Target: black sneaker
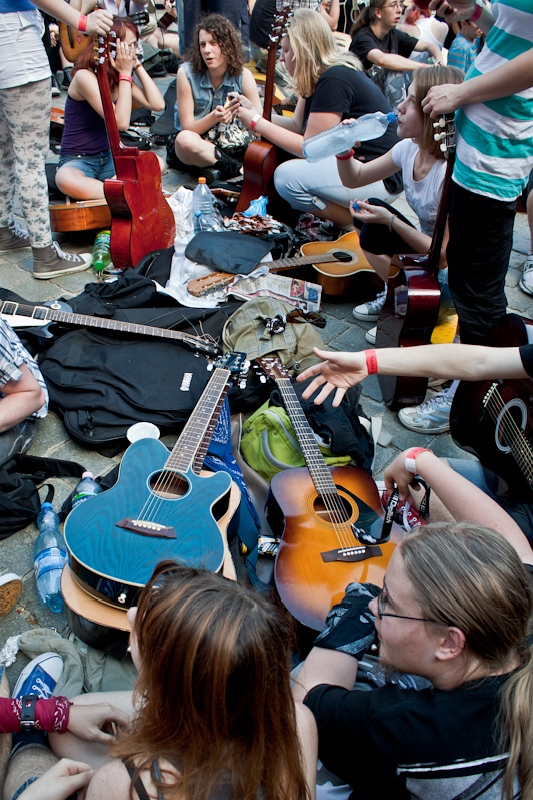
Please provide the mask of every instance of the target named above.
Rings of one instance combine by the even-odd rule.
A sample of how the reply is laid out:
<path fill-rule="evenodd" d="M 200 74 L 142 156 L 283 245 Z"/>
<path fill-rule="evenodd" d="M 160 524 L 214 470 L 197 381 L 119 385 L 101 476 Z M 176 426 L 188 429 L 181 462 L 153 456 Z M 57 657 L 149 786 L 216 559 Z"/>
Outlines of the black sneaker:
<path fill-rule="evenodd" d="M 63 79 L 61 85 L 62 88 L 68 89 L 70 85 L 72 79 L 71 74 L 71 67 L 64 67 L 63 70 Z"/>

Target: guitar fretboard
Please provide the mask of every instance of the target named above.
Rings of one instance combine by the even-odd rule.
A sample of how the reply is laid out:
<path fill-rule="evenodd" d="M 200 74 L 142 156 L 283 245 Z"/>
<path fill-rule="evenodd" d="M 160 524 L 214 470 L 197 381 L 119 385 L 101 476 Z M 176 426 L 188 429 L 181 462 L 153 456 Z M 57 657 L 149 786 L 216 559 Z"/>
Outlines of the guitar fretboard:
<path fill-rule="evenodd" d="M 174 470 L 184 473 L 190 468 L 199 472 L 211 438 L 208 433 L 214 431 L 225 396 L 230 373 L 228 369 L 217 368 L 213 373 L 194 410 L 177 441 L 165 465 L 165 469 Z"/>
<path fill-rule="evenodd" d="M 43 307 L 27 305 L 10 301 L 5 301 L 0 304 L 0 316 L 6 317 L 9 323 L 9 317 L 21 316 L 31 320 L 62 322 L 83 327 L 91 327 L 106 330 L 180 341 L 191 344 L 197 349 L 216 354 L 218 349 L 215 345 L 210 344 L 200 337 L 177 331 L 107 318 L 95 317 Z"/>

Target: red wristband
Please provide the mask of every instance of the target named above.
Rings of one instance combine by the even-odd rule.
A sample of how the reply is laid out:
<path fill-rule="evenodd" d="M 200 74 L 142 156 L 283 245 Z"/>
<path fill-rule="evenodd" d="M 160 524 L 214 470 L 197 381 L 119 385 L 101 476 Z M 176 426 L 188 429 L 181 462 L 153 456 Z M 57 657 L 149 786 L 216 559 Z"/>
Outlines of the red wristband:
<path fill-rule="evenodd" d="M 256 126 L 258 122 L 263 118 L 260 114 L 256 114 L 253 118 L 250 123 L 250 130 L 255 131 Z"/>
<path fill-rule="evenodd" d="M 343 161 L 351 159 L 354 155 L 354 150 L 352 147 L 347 155 L 336 155 L 336 159 Z"/>
<path fill-rule="evenodd" d="M 416 458 L 423 452 L 434 452 L 427 448 L 419 447 L 415 447 L 406 452 L 405 459 L 405 467 L 408 472 L 415 474 L 416 472 Z"/>
<path fill-rule="evenodd" d="M 470 18 L 468 18 L 467 22 L 477 22 L 481 15 L 482 14 L 483 6 L 477 3 L 474 11 Z"/>
<path fill-rule="evenodd" d="M 82 32 L 86 32 L 87 26 L 88 19 L 87 15 L 81 14 L 80 15 L 78 25 L 78 31 Z"/>
<path fill-rule="evenodd" d="M 378 370 L 377 354 L 375 349 L 368 349 L 364 351 L 366 359 L 367 369 L 368 375 L 377 374 Z"/>
<path fill-rule="evenodd" d="M 120 74 L 119 75 L 119 81 L 126 81 L 130 83 L 130 85 L 133 81 L 133 79 L 131 75 L 122 73 Z"/>

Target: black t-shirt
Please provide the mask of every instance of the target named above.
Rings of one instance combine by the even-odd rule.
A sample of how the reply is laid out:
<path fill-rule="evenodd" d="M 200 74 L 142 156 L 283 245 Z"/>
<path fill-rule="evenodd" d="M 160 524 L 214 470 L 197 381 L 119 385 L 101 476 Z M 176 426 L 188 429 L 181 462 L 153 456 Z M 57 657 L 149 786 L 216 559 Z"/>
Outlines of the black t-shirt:
<path fill-rule="evenodd" d="M 402 689 L 392 684 L 368 692 L 347 690 L 336 686 L 322 685 L 311 689 L 304 701 L 316 718 L 319 738 L 319 758 L 328 769 L 348 783 L 352 789 L 351 800 L 375 800 L 380 797 L 389 800 L 408 800 L 413 797 L 447 800 L 461 796 L 497 800 L 501 799 L 501 782 L 497 778 L 505 768 L 506 756 L 499 753 L 497 729 L 498 692 L 510 676 L 502 675 L 469 682 L 452 691 Z"/>
<path fill-rule="evenodd" d="M 321 75 L 311 96 L 306 99 L 302 129 L 304 134 L 310 113 L 341 113 L 341 119 L 356 118 L 368 113 L 379 111 L 386 113 L 391 112 L 391 107 L 381 91 L 364 73 L 342 65 L 337 65 L 329 68 Z M 396 122 L 392 122 L 383 136 L 376 139 L 362 142 L 356 153 L 356 157 L 369 161 L 388 152 L 399 140 Z M 386 181 L 387 190 L 394 193 L 402 191 L 401 173 L 397 173 Z"/>
<path fill-rule="evenodd" d="M 519 350 L 522 362 L 525 369 L 529 376 L 533 377 L 533 344 L 528 344 L 520 347 Z"/>
<path fill-rule="evenodd" d="M 385 53 L 399 55 L 408 58 L 417 44 L 418 40 L 404 32 L 392 29 L 381 39 L 377 38 L 369 25 L 361 29 L 354 34 L 350 48 L 350 50 L 358 56 L 362 62 L 365 70 L 371 69 L 372 62 L 367 59 L 368 53 L 374 49 L 378 49 Z"/>
<path fill-rule="evenodd" d="M 252 43 L 264 49 L 268 49 L 270 44 L 270 35 L 274 19 L 276 15 L 276 0 L 256 0 L 250 19 L 249 26 L 249 38 Z"/>

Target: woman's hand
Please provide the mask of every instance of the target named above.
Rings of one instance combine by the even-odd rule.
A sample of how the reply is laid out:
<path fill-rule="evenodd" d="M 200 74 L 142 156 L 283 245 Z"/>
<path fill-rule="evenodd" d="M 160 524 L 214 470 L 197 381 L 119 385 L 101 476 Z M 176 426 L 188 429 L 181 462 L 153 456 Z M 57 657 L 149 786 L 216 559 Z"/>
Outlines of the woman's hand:
<path fill-rule="evenodd" d="M 433 118 L 437 118 L 445 114 L 450 113 L 458 109 L 462 104 L 461 94 L 462 84 L 445 84 L 437 86 L 433 86 L 422 101 L 422 108 L 424 113 L 428 114 Z"/>
<path fill-rule="evenodd" d="M 108 33 L 113 24 L 113 17 L 111 13 L 104 9 L 96 9 L 87 16 L 87 24 L 85 33 L 88 35 L 104 35 Z"/>
<path fill-rule="evenodd" d="M 137 60 L 137 43 L 132 43 L 130 44 L 119 39 L 118 38 L 116 46 L 116 54 L 114 58 L 111 54 L 109 58 L 111 65 L 116 68 L 119 73 L 131 75 Z"/>
<path fill-rule="evenodd" d="M 370 204 L 365 200 L 357 200 L 353 201 L 359 206 L 359 210 L 356 210 L 351 203 L 350 206 L 350 212 L 353 217 L 364 223 L 370 223 L 384 225 L 388 225 L 390 220 L 391 214 L 390 210 L 383 207 Z"/>
<path fill-rule="evenodd" d="M 310 397 L 322 386 L 321 392 L 313 399 L 315 404 L 321 404 L 329 395 L 332 391 L 336 390 L 333 407 L 339 406 L 347 390 L 368 376 L 368 371 L 364 351 L 352 353 L 323 351 L 314 347 L 314 354 L 325 361 L 307 369 L 297 377 L 297 381 L 303 381 L 315 376 L 313 380 L 302 395 L 305 400 Z"/>
<path fill-rule="evenodd" d="M 405 464 L 406 456 L 412 448 L 411 447 L 398 455 L 390 465 L 385 469 L 384 478 L 386 488 L 390 493 L 397 485 L 400 496 L 400 501 L 404 501 L 408 500 L 412 506 L 414 501 L 409 492 L 410 486 L 414 479 L 414 475 L 405 468 Z"/>
<path fill-rule="evenodd" d="M 241 105 L 237 108 L 235 116 L 246 128 L 251 129 L 251 121 L 259 112 L 253 107 L 248 100 L 249 108 Z"/>
<path fill-rule="evenodd" d="M 254 108 L 252 103 L 251 102 L 245 95 L 241 94 L 237 96 L 237 98 L 240 106 L 245 109 L 251 110 Z"/>
<path fill-rule="evenodd" d="M 108 702 L 83 705 L 70 705 L 69 718 L 67 729 L 81 739 L 107 744 L 112 743 L 115 739 L 115 734 L 104 730 L 105 727 L 112 731 L 112 724 L 123 728 L 127 727 L 129 722 L 128 717 Z"/>
<path fill-rule="evenodd" d="M 445 0 L 432 0 L 429 6 L 430 9 L 436 11 L 440 17 L 445 18 L 450 22 L 468 19 L 474 12 L 476 4 L 475 0 L 453 0 L 449 3 Z"/>
<path fill-rule="evenodd" d="M 65 759 L 61 759 L 43 775 L 26 789 L 20 796 L 20 800 L 65 800 L 79 792 L 77 800 L 81 800 L 86 794 L 82 791 L 89 783 L 94 774 L 92 767 L 86 763 Z"/>
<path fill-rule="evenodd" d="M 177 12 L 175 4 L 176 3 L 172 1 L 174 0 L 164 0 L 164 6 L 167 13 L 168 13 L 176 19 L 177 19 Z"/>
<path fill-rule="evenodd" d="M 222 105 L 218 105 L 214 110 L 215 123 L 221 123 L 228 124 L 232 121 L 233 117 L 233 113 L 230 107 L 226 108 Z"/>

